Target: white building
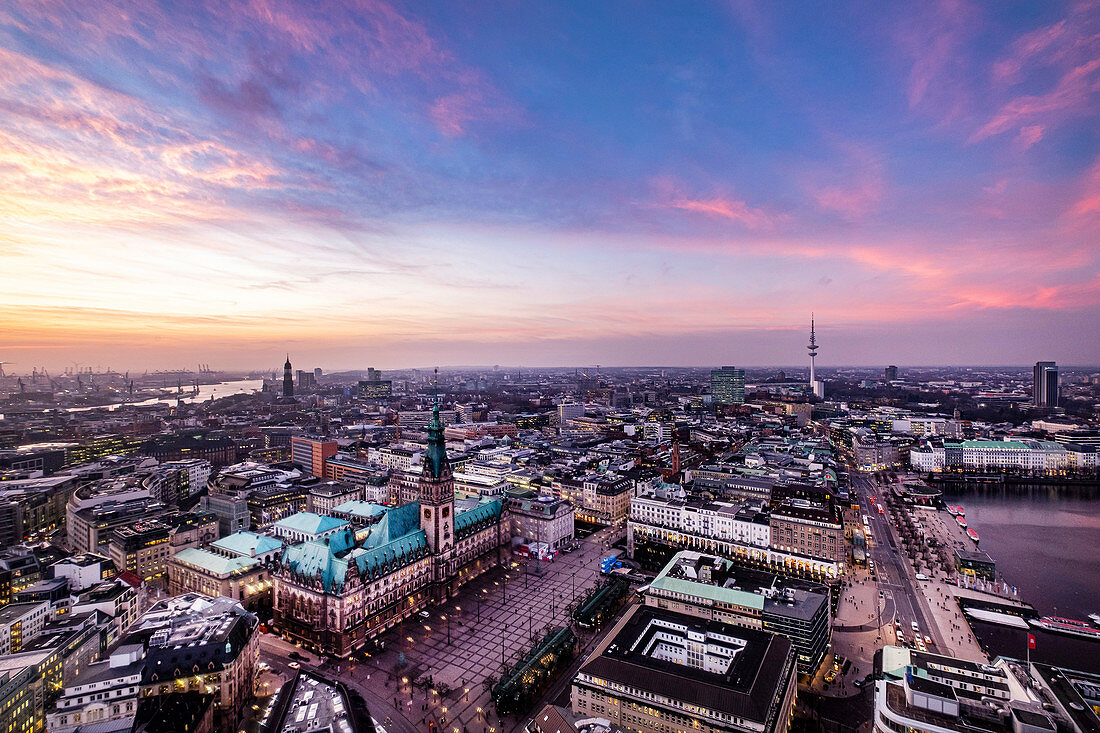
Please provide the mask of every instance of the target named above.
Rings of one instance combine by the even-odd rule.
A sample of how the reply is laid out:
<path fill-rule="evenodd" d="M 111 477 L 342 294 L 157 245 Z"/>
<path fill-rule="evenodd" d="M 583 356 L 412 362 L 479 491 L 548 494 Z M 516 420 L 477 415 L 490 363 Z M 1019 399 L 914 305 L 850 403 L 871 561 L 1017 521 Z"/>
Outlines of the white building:
<path fill-rule="evenodd" d="M 131 644 L 118 647 L 108 659 L 91 664 L 63 693 L 47 716 L 47 733 L 70 733 L 86 726 L 114 721 L 131 720 L 135 717 L 143 670 L 144 647 L 140 644 Z"/>
<path fill-rule="evenodd" d="M 135 622 L 138 612 L 138 596 L 134 589 L 125 582 L 115 579 L 101 583 L 76 597 L 70 611 L 73 615 L 93 611 L 100 611 L 113 619 L 107 638 L 108 646 L 112 643 Z"/>
<path fill-rule="evenodd" d="M 965 470 L 990 471 L 1017 470 L 1036 473 L 1054 473 L 1074 469 L 1088 469 L 1097 467 L 1096 452 L 1081 447 L 1040 440 L 969 440 L 965 441 L 925 441 L 910 450 L 910 462 L 912 467 L 920 471 L 937 472 L 948 470 L 960 471 Z"/>
<path fill-rule="evenodd" d="M 634 497 L 630 505 L 630 522 L 634 524 L 653 525 L 713 539 L 766 549 L 770 543 L 770 528 L 766 517 L 761 518 L 759 509 L 750 505 L 734 504 L 717 501 L 704 502 L 695 500 L 663 499 L 651 494 Z"/>
<path fill-rule="evenodd" d="M 901 731 L 924 731 L 928 733 L 1052 733 L 1056 731 L 1095 731 L 1100 724 L 1096 711 L 1097 677 L 1091 674 L 1043 665 L 1028 665 L 1021 661 L 998 658 L 991 664 L 969 661 L 887 645 L 882 651 L 882 678 L 875 683 L 873 732 L 878 733 L 897 733 Z"/>
<path fill-rule="evenodd" d="M 368 449 L 367 461 L 399 471 L 408 472 L 418 471 L 423 459 L 421 448 L 395 445 Z"/>
<path fill-rule="evenodd" d="M 77 593 L 92 587 L 114 576 L 117 572 L 113 562 L 110 558 L 92 553 L 74 555 L 61 560 L 51 566 L 47 570 L 47 577 L 68 579 L 70 592 Z"/>

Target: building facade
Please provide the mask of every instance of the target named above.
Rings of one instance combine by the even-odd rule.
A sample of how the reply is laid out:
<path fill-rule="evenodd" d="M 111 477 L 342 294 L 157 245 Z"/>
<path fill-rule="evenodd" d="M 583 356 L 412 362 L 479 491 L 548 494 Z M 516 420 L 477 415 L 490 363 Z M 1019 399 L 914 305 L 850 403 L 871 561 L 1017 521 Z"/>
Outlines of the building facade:
<path fill-rule="evenodd" d="M 337 441 L 330 441 L 300 436 L 293 436 L 291 440 L 291 460 L 315 477 L 325 478 L 325 461 L 336 455 L 338 448 Z"/>
<path fill-rule="evenodd" d="M 176 554 L 169 562 L 167 571 L 169 593 L 174 596 L 189 593 L 199 593 L 213 597 L 220 596 L 233 599 L 252 612 L 271 607 L 273 563 L 265 563 L 255 558 L 242 556 L 229 557 L 203 549 L 191 548 Z"/>
<path fill-rule="evenodd" d="M 1036 363 L 1033 369 L 1032 401 L 1035 406 L 1046 407 L 1057 407 L 1059 402 L 1059 372 L 1055 362 L 1041 361 Z"/>
<path fill-rule="evenodd" d="M 285 550 L 275 574 L 274 599 L 275 622 L 279 631 L 293 641 L 345 658 L 369 639 L 430 603 L 446 601 L 463 584 L 500 562 L 509 537 L 501 499 L 474 503 L 474 507 L 456 512 L 452 475 L 444 443 L 442 423 L 437 414 L 429 425 L 429 441 L 424 456 L 419 500 L 387 509 L 379 521 L 356 532 L 347 526 L 324 538 L 294 545 Z"/>
<path fill-rule="evenodd" d="M 520 537 L 529 542 L 545 543 L 553 552 L 572 545 L 574 540 L 573 507 L 566 501 L 550 496 L 509 496 L 505 501 L 510 523 L 510 532 L 512 537 Z"/>
<path fill-rule="evenodd" d="M 711 370 L 711 391 L 715 405 L 729 405 L 745 403 L 745 371 L 732 366 L 724 366 Z"/>
<path fill-rule="evenodd" d="M 1056 475 L 1071 471 L 1095 471 L 1099 465 L 1095 448 L 1069 443 L 1030 439 L 1026 440 L 925 440 L 910 450 L 909 459 L 913 469 L 924 472 L 958 472 L 971 471 L 994 472 L 1016 472 L 1039 475 Z"/>

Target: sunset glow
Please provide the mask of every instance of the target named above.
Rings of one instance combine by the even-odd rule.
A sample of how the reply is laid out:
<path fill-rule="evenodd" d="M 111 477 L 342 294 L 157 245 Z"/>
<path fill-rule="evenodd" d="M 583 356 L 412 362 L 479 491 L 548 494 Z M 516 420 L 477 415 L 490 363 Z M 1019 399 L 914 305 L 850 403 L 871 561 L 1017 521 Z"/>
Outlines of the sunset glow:
<path fill-rule="evenodd" d="M 441 364 L 802 364 L 810 311 L 816 313 L 822 363 L 951 363 L 1096 362 L 1100 312 L 1100 2 L 989 5 L 964 2 L 820 5 L 721 3 L 347 3 L 240 0 L 206 3 L 9 1 L 0 13 L 0 360 L 58 368 L 76 362 L 149 369 L 208 362 L 222 368 L 271 367 L 289 352 L 328 368 Z"/>

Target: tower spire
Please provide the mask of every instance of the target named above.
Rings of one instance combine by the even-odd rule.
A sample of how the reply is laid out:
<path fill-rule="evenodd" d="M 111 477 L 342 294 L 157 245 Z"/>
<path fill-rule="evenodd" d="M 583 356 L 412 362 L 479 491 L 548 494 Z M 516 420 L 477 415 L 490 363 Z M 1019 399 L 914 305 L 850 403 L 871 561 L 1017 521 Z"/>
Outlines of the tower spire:
<path fill-rule="evenodd" d="M 810 357 L 810 369 L 809 384 L 811 391 L 816 393 L 816 384 L 815 361 L 818 348 L 816 340 L 815 325 L 814 315 L 811 311 L 811 329 L 810 338 L 808 346 L 808 353 Z"/>

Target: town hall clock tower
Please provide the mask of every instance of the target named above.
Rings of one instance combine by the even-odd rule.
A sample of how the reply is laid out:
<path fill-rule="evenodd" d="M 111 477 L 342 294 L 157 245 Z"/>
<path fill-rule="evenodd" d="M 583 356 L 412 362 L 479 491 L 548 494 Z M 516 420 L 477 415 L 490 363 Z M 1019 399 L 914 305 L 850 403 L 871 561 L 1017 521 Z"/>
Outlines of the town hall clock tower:
<path fill-rule="evenodd" d="M 448 586 L 454 563 L 454 484 L 452 472 L 446 453 L 444 430 L 440 417 L 438 404 L 433 409 L 432 419 L 428 426 L 428 439 L 419 486 L 420 526 L 425 532 L 427 544 L 432 557 L 432 573 L 433 595 L 437 601 L 449 596 Z"/>

